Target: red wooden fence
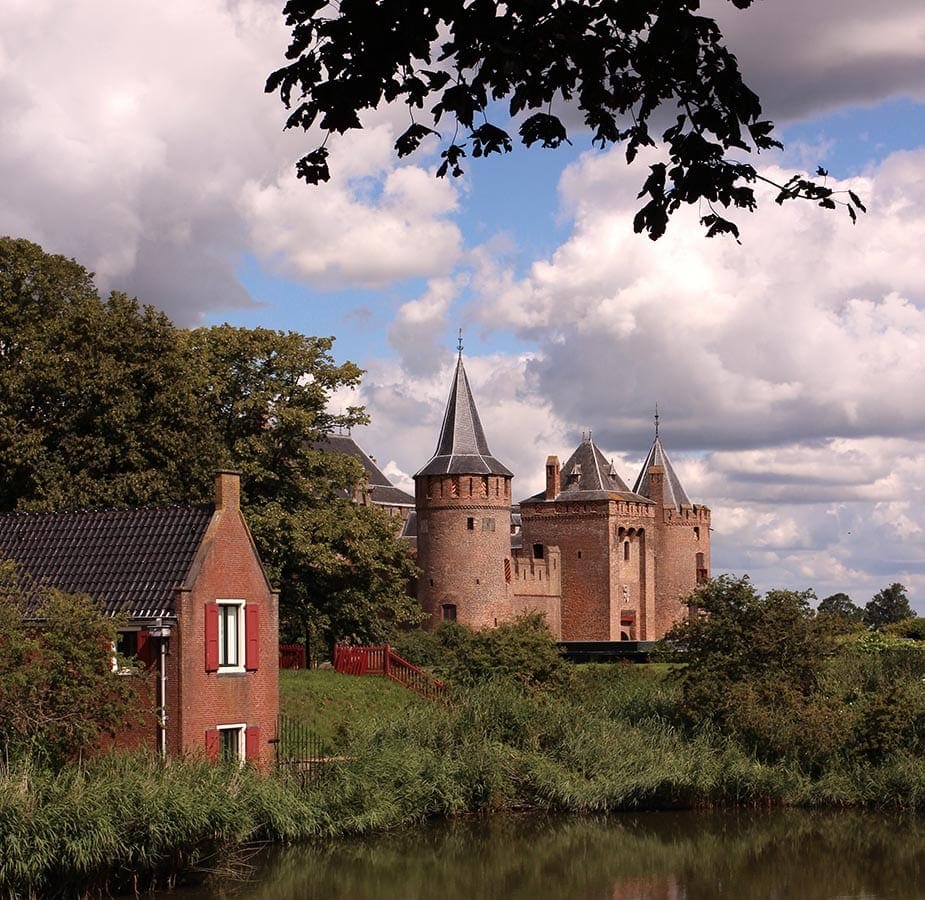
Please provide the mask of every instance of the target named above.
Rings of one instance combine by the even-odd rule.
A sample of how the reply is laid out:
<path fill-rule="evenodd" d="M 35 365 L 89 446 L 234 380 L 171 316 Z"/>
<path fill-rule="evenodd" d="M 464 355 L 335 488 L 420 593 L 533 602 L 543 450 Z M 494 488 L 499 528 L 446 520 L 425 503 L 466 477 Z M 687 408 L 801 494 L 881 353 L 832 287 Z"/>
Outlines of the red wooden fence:
<path fill-rule="evenodd" d="M 354 675 L 383 675 L 428 699 L 434 699 L 446 693 L 445 685 L 427 673 L 395 654 L 388 645 L 378 646 L 353 646 L 337 645 L 334 649 L 334 667 L 337 672 Z"/>
<path fill-rule="evenodd" d="M 305 647 L 300 645 L 279 645 L 279 669 L 304 669 L 306 666 Z"/>

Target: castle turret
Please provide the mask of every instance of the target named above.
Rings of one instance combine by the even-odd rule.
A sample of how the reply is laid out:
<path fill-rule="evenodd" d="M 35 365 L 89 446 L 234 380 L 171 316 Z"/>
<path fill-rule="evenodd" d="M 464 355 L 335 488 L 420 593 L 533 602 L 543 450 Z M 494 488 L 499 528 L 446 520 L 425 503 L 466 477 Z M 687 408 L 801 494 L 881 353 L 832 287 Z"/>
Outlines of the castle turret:
<path fill-rule="evenodd" d="M 710 570 L 710 510 L 705 506 L 691 503 L 660 440 L 656 413 L 656 431 L 654 440 L 634 487 L 635 492 L 653 501 L 656 507 L 657 552 L 655 562 L 656 604 L 656 633 L 661 636 L 687 613 L 682 601 L 694 591 L 698 584 L 708 579 Z"/>
<path fill-rule="evenodd" d="M 512 472 L 491 455 L 468 382 L 460 351 L 435 454 L 414 477 L 417 518 L 417 559 L 421 572 L 418 582 L 418 598 L 433 623 L 443 620 L 456 620 L 474 627 L 492 626 L 510 615 L 511 491 Z"/>

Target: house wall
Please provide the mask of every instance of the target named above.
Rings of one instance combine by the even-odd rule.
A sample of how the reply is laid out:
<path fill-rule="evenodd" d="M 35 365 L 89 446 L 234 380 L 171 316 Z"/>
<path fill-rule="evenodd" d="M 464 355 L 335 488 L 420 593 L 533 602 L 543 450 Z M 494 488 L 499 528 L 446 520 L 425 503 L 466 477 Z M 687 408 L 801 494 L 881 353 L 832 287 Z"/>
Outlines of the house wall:
<path fill-rule="evenodd" d="M 268 765 L 274 760 L 274 750 L 269 741 L 276 736 L 278 705 L 278 597 L 268 586 L 250 536 L 236 502 L 232 506 L 218 509 L 209 527 L 187 588 L 179 592 L 176 604 L 178 625 L 172 638 L 168 685 L 168 746 L 171 753 L 205 751 L 207 743 L 206 732 L 221 725 L 244 724 L 250 729 L 259 729 L 255 743 L 261 764 Z M 218 600 L 243 600 L 259 608 L 259 657 L 257 670 L 242 672 L 206 671 L 206 606 Z"/>

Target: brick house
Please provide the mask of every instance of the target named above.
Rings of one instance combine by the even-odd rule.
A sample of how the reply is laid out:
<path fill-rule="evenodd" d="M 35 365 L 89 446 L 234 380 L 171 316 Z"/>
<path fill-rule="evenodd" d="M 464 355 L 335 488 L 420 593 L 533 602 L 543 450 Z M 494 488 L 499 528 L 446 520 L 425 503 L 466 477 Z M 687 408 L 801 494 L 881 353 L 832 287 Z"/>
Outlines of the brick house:
<path fill-rule="evenodd" d="M 587 434 L 562 467 L 557 456 L 547 457 L 545 490 L 512 508 L 512 472 L 491 455 L 469 386 L 460 352 L 434 457 L 415 475 L 415 513 L 408 521 L 405 534 L 416 546 L 419 569 L 417 596 L 432 622 L 450 618 L 475 627 L 490 627 L 529 609 L 542 612 L 555 637 L 567 641 L 651 640 L 661 638 L 687 611 L 682 602 L 710 572 L 710 509 L 689 501 L 657 433 L 632 491 Z"/>
<path fill-rule="evenodd" d="M 216 477 L 214 503 L 204 505 L 61 512 L 0 514 L 0 558 L 14 559 L 29 578 L 63 591 L 90 595 L 107 614 L 127 617 L 118 637 L 119 651 L 138 660 L 137 670 L 148 675 L 147 708 L 140 711 L 134 727 L 116 736 L 116 746 L 151 748 L 170 756 L 192 751 L 266 764 L 272 761 L 278 709 L 278 598 L 267 579 L 240 508 L 240 481 L 237 473 L 219 472 Z"/>

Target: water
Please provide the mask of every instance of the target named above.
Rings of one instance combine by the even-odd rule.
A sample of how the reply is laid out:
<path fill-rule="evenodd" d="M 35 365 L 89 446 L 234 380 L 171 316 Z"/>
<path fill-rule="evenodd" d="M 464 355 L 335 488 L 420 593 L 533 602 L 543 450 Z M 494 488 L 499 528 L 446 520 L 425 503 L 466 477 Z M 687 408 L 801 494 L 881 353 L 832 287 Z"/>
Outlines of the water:
<path fill-rule="evenodd" d="M 925 897 L 925 819 L 853 812 L 824 813 L 777 811 L 765 813 L 652 813 L 596 819 L 530 816 L 502 816 L 443 822 L 363 839 L 342 840 L 276 850 L 250 861 L 249 881 L 213 885 L 210 889 L 177 893 L 178 900 L 397 900 L 765 900 L 870 900 Z"/>

